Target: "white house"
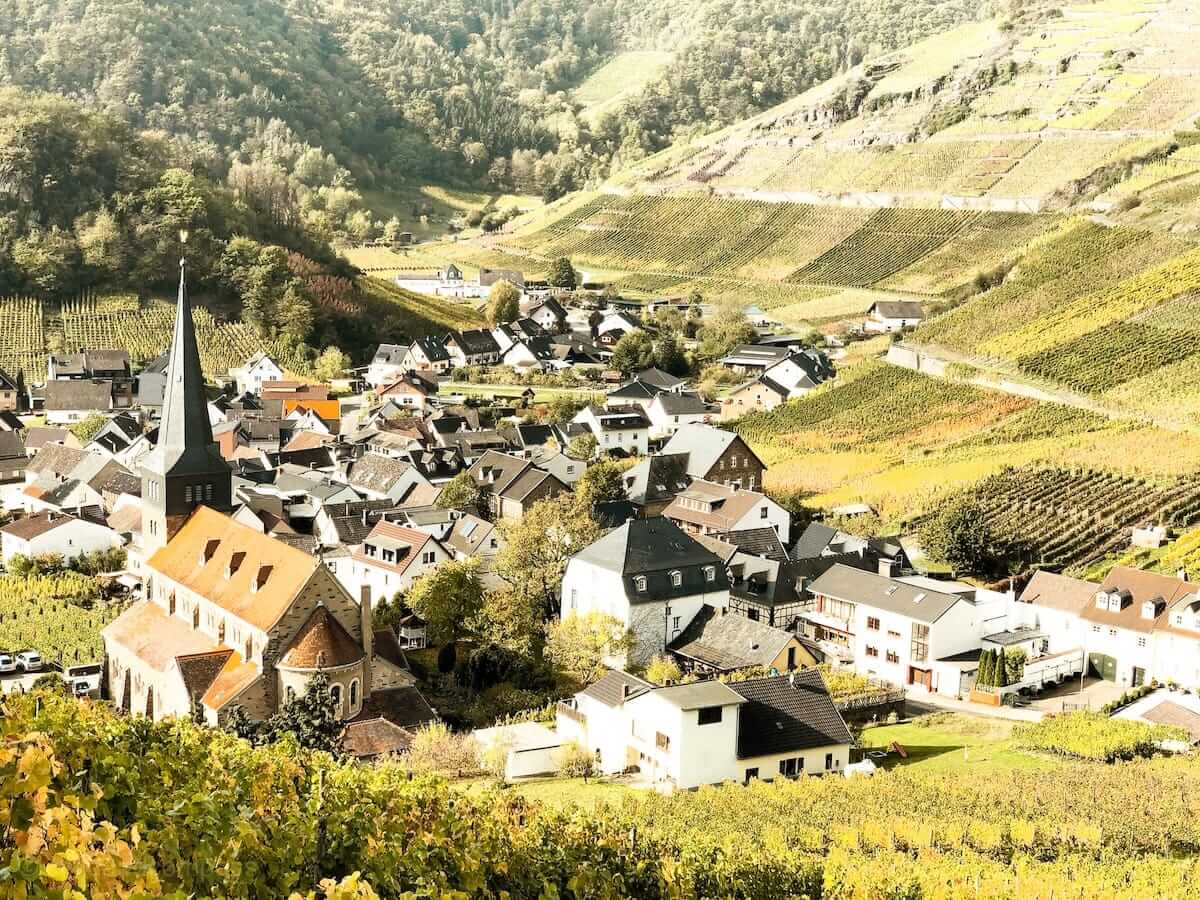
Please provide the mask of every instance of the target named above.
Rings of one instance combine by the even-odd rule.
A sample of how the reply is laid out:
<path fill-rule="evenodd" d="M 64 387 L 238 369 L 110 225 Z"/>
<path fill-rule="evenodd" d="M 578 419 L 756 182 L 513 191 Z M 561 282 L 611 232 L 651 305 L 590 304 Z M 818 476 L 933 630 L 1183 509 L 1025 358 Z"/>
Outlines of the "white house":
<path fill-rule="evenodd" d="M 650 435 L 655 438 L 670 437 L 683 426 L 691 424 L 708 424 L 716 418 L 715 411 L 696 394 L 665 392 L 658 394 L 643 407 L 651 425 Z"/>
<path fill-rule="evenodd" d="M 500 347 L 492 333 L 484 328 L 451 334 L 445 340 L 445 347 L 451 366 L 460 367 L 479 365 L 493 365 L 500 361 Z"/>
<path fill-rule="evenodd" d="M 367 499 L 386 499 L 399 503 L 406 501 L 419 489 L 434 489 L 432 485 L 419 469 L 406 461 L 370 451 L 348 465 L 347 480 L 350 486 Z"/>
<path fill-rule="evenodd" d="M 698 479 L 692 482 L 686 490 L 678 493 L 662 514 L 689 532 L 715 536 L 748 529 L 769 528 L 774 530 L 785 547 L 790 541 L 791 516 L 788 511 L 764 494 Z"/>
<path fill-rule="evenodd" d="M 582 550 L 569 560 L 562 584 L 562 616 L 585 615 L 594 612 L 612 616 L 634 635 L 635 645 L 630 658 L 635 663 L 644 663 L 667 647 L 689 624 L 705 605 L 724 610 L 729 604 L 729 577 L 720 559 L 666 518 L 632 519 Z"/>
<path fill-rule="evenodd" d="M 544 337 L 534 337 L 515 341 L 506 348 L 501 356 L 501 364 L 518 369 L 529 369 L 548 370 L 556 367 L 557 357 L 548 338 Z"/>
<path fill-rule="evenodd" d="M 526 316 L 532 319 L 549 334 L 557 334 L 562 332 L 565 328 L 568 316 L 566 311 L 554 297 L 549 297 L 530 306 Z"/>
<path fill-rule="evenodd" d="M 953 592 L 935 590 L 923 582 L 889 578 L 839 563 L 827 570 L 808 587 L 812 598 L 802 615 L 804 633 L 861 674 L 901 685 L 957 696 L 962 692 L 962 669 L 948 658 L 980 648 L 984 634 L 1001 629 L 991 627 L 993 611 L 989 604 L 980 605 L 971 591 L 952 584 Z"/>
<path fill-rule="evenodd" d="M 403 271 L 393 279 L 398 287 L 413 292 L 445 297 L 463 298 L 476 295 L 474 291 L 469 290 L 461 271 L 455 264 L 451 264 L 444 269 L 433 271 Z"/>
<path fill-rule="evenodd" d="M 403 369 L 421 372 L 446 373 L 450 367 L 450 358 L 443 338 L 426 336 L 415 339 L 407 349 L 402 359 Z"/>
<path fill-rule="evenodd" d="M 337 565 L 336 578 L 350 591 L 361 593 L 363 587 L 368 585 L 375 605 L 409 589 L 418 578 L 432 571 L 439 564 L 454 558 L 453 554 L 427 532 L 398 525 L 386 520 L 380 520 L 364 540 L 363 544 L 352 552 L 349 563 Z"/>
<path fill-rule="evenodd" d="M 240 367 L 230 369 L 230 376 L 234 378 L 239 396 L 248 393 L 256 395 L 260 394 L 264 383 L 283 380 L 284 372 L 277 362 L 264 352 L 260 351 L 254 354 Z"/>
<path fill-rule="evenodd" d="M 12 522 L 0 529 L 0 556 L 6 565 L 15 556 L 57 555 L 69 560 L 80 555 L 115 548 L 121 545 L 121 537 L 111 528 L 63 513 L 46 512 Z"/>
<path fill-rule="evenodd" d="M 596 439 L 600 450 L 606 453 L 617 451 L 629 456 L 643 456 L 647 454 L 651 422 L 639 406 L 627 406 L 604 408 L 591 404 L 578 412 L 572 421 L 587 426 Z"/>
<path fill-rule="evenodd" d="M 848 764 L 853 739 L 827 691 L 818 670 L 812 669 L 784 675 L 727 684 L 715 680 L 659 687 L 625 672 L 613 671 L 557 708 L 557 734 L 561 739 L 575 741 L 595 755 L 603 772 L 617 773 L 635 766 L 653 781 L 669 783 L 682 789 L 734 781 L 769 780 L 839 772 Z"/>
<path fill-rule="evenodd" d="M 869 308 L 863 327 L 865 331 L 881 333 L 897 332 L 905 328 L 914 327 L 920 324 L 924 318 L 922 304 L 917 301 L 878 301 Z"/>
<path fill-rule="evenodd" d="M 408 346 L 399 344 L 380 344 L 369 365 L 364 379 L 369 386 L 376 389 L 382 386 L 393 383 L 403 375 L 407 368 L 404 364 L 404 359 L 408 352 Z"/>

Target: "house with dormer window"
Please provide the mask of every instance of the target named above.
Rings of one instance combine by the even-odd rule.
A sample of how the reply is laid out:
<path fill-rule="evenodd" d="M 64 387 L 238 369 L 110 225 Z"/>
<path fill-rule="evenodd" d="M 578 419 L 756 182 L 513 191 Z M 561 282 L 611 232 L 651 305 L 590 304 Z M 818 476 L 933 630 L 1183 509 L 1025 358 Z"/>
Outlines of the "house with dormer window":
<path fill-rule="evenodd" d="M 432 571 L 440 564 L 454 558 L 454 553 L 427 532 L 385 520 L 379 520 L 361 545 L 352 552 L 349 564 L 338 566 L 337 579 L 354 595 L 367 590 L 377 604 L 409 589 L 418 578 Z"/>
<path fill-rule="evenodd" d="M 628 661 L 640 665 L 662 651 L 685 630 L 704 607 L 727 609 L 729 604 L 729 578 L 721 559 L 668 519 L 632 519 L 582 550 L 569 560 L 562 584 L 562 616 L 596 612 L 614 617 L 633 633 L 636 643 Z"/>

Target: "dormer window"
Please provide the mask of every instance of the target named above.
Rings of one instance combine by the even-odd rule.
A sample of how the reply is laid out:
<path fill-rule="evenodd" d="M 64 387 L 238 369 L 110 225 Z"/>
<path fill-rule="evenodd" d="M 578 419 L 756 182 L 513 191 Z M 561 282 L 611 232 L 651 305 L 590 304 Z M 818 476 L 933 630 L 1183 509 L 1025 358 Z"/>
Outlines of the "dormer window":
<path fill-rule="evenodd" d="M 671 572 L 670 575 L 672 586 L 677 587 L 682 586 L 682 573 L 677 570 Z"/>
<path fill-rule="evenodd" d="M 1108 610 L 1108 595 L 1104 592 L 1099 592 L 1096 596 L 1096 607 L 1101 610 Z"/>
<path fill-rule="evenodd" d="M 709 565 L 704 567 L 704 575 L 706 582 L 715 582 L 716 571 L 714 566 Z"/>
<path fill-rule="evenodd" d="M 1146 619 L 1154 619 L 1156 614 L 1156 604 L 1152 601 L 1147 601 L 1142 604 L 1142 617 Z"/>
<path fill-rule="evenodd" d="M 645 592 L 647 588 L 647 580 L 645 576 L 637 576 L 634 580 L 636 590 L 641 593 Z"/>

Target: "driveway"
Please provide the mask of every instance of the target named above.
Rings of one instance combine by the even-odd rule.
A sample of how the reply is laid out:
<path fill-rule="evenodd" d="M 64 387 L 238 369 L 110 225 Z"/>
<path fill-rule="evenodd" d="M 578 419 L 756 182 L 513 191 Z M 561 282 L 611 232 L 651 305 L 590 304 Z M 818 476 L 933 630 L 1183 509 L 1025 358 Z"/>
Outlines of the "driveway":
<path fill-rule="evenodd" d="M 1093 677 L 1089 677 L 1083 680 L 1082 690 L 1078 679 L 1069 679 L 1062 684 L 1045 690 L 1040 697 L 1030 703 L 1031 707 L 1046 713 L 1059 713 L 1073 709 L 1085 708 L 1097 711 L 1106 704 L 1116 699 L 1128 690 L 1128 687 Z"/>

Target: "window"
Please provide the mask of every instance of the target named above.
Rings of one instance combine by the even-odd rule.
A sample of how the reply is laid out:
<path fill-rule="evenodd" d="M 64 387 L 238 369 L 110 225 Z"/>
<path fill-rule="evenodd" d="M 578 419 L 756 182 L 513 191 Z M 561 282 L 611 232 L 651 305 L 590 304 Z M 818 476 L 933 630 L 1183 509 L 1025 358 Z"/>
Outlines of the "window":
<path fill-rule="evenodd" d="M 755 768 L 749 768 L 745 770 L 745 781 L 746 783 L 759 777 L 759 770 L 756 766 Z"/>
<path fill-rule="evenodd" d="M 1110 637 L 1116 637 L 1118 634 L 1118 630 L 1115 628 L 1109 628 L 1108 633 Z"/>
<path fill-rule="evenodd" d="M 825 757 L 825 769 L 828 770 L 832 769 L 834 765 L 833 753 L 827 753 Z"/>
<path fill-rule="evenodd" d="M 673 619 L 673 627 L 676 631 L 680 629 L 681 621 L 681 617 L 675 616 Z"/>
<path fill-rule="evenodd" d="M 698 710 L 698 724 L 703 725 L 716 724 L 722 722 L 723 708 L 720 706 L 711 706 L 709 707 L 703 707 Z"/>
<path fill-rule="evenodd" d="M 213 487 L 212 483 L 206 483 L 204 487 L 204 495 L 206 501 L 211 501 L 213 496 Z"/>
<path fill-rule="evenodd" d="M 838 600 L 828 597 L 820 597 L 818 605 L 818 611 L 823 612 L 833 617 L 848 620 L 853 618 L 855 611 L 855 604 L 849 602 Z"/>
<path fill-rule="evenodd" d="M 911 659 L 916 662 L 921 662 L 927 660 L 928 652 L 929 626 L 924 624 L 914 624 L 912 630 Z"/>
<path fill-rule="evenodd" d="M 670 573 L 671 582 L 674 587 L 679 587 L 682 583 L 682 575 L 680 571 L 677 570 Z"/>
<path fill-rule="evenodd" d="M 781 759 L 779 762 L 779 770 L 780 774 L 786 777 L 796 777 L 803 774 L 804 766 L 804 757 L 795 757 L 793 758 Z"/>
<path fill-rule="evenodd" d="M 422 563 L 426 565 L 430 565 L 434 563 L 435 559 L 435 551 L 425 551 L 422 556 Z"/>
<path fill-rule="evenodd" d="M 351 681 L 349 693 L 349 697 L 350 709 L 353 710 L 358 706 L 358 693 L 359 683 L 357 679 Z"/>
<path fill-rule="evenodd" d="M 339 716 L 341 713 L 342 689 L 340 685 L 335 684 L 330 687 L 330 694 L 334 708 Z"/>
<path fill-rule="evenodd" d="M 889 629 L 887 633 L 889 637 L 897 639 L 901 638 L 900 632 L 890 629 Z"/>
<path fill-rule="evenodd" d="M 645 576 L 638 576 L 634 579 L 636 590 L 643 593 L 647 590 L 647 581 Z"/>
<path fill-rule="evenodd" d="M 192 503 L 192 487 L 189 485 L 185 486 L 184 495 L 185 503 Z"/>
<path fill-rule="evenodd" d="M 865 649 L 866 656 L 871 657 L 878 657 L 879 653 L 878 648 L 868 645 Z"/>
<path fill-rule="evenodd" d="M 570 592 L 570 601 L 569 608 L 573 609 L 576 608 L 577 602 L 577 589 L 572 588 Z"/>
<path fill-rule="evenodd" d="M 876 617 L 867 617 L 867 628 L 870 630 L 879 631 L 881 626 L 880 619 Z"/>
<path fill-rule="evenodd" d="M 1093 625 L 1092 628 L 1092 632 L 1095 633 L 1100 633 L 1101 629 L 1102 628 L 1098 625 Z"/>
<path fill-rule="evenodd" d="M 898 664 L 899 662 L 899 657 L 897 653 L 893 650 L 889 650 L 886 655 L 887 663 Z"/>
<path fill-rule="evenodd" d="M 769 518 L 769 508 L 765 506 L 760 510 L 760 518 L 765 519 Z"/>
<path fill-rule="evenodd" d="M 288 686 L 286 690 L 286 696 L 287 702 L 293 702 L 296 698 L 296 693 L 294 687 Z"/>
<path fill-rule="evenodd" d="M 664 751 L 669 751 L 670 747 L 670 740 L 668 736 L 660 732 L 656 732 L 656 740 L 655 740 L 657 749 Z"/>
<path fill-rule="evenodd" d="M 1139 648 L 1143 648 L 1147 646 L 1147 639 L 1144 637 L 1139 637 L 1137 640 L 1137 645 Z"/>

